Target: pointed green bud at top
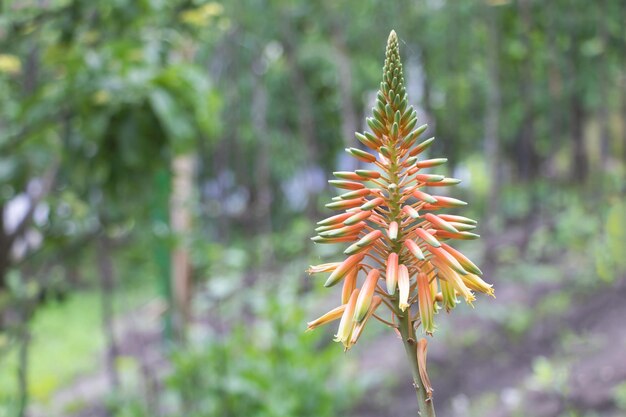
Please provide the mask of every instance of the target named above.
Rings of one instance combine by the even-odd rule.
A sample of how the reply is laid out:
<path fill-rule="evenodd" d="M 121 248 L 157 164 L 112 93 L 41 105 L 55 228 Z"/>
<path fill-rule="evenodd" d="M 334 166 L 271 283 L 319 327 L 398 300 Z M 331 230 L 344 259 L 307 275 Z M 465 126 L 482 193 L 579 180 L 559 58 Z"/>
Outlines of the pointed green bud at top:
<path fill-rule="evenodd" d="M 385 55 L 385 61 L 383 71 L 383 77 L 384 81 L 383 92 L 389 95 L 389 99 L 388 104 L 391 104 L 394 110 L 399 109 L 400 101 L 404 99 L 406 95 L 404 91 L 404 80 L 402 66 L 400 59 L 399 44 L 396 33 L 392 30 L 389 35 Z M 394 95 L 390 94 L 393 89 Z M 398 100 L 395 102 L 392 100 Z"/>

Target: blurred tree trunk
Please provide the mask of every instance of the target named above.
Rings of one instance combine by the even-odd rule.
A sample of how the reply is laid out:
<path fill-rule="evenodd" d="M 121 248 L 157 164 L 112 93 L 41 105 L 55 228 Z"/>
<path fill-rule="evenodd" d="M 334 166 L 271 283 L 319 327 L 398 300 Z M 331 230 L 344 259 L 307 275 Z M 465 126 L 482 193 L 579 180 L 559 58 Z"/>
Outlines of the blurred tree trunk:
<path fill-rule="evenodd" d="M 499 8 L 486 5 L 486 13 L 488 34 L 487 51 L 487 60 L 488 78 L 486 100 L 486 115 L 484 123 L 484 138 L 485 162 L 489 170 L 490 186 L 487 201 L 486 213 L 485 266 L 487 270 L 493 267 L 496 261 L 495 257 L 496 253 L 495 249 L 497 245 L 497 228 L 500 206 L 500 190 L 501 186 L 499 130 L 500 122 L 500 109 L 501 103 L 499 59 Z"/>
<path fill-rule="evenodd" d="M 618 84 L 621 95 L 618 101 L 621 99 L 621 126 L 622 130 L 621 132 L 622 140 L 620 141 L 618 135 L 618 143 L 621 142 L 622 147 L 621 147 L 623 162 L 626 165 L 626 56 L 622 53 L 620 61 L 622 69 L 617 76 Z M 621 24 L 621 40 L 619 43 L 623 51 L 626 47 L 626 25 Z M 626 16 L 626 2 L 622 2 L 617 9 L 618 14 L 622 16 Z"/>
<path fill-rule="evenodd" d="M 534 81 L 532 75 L 532 46 L 530 42 L 530 34 L 532 30 L 532 9 L 531 11 L 529 0 L 517 0 L 518 9 L 521 19 L 522 28 L 521 39 L 526 51 L 526 56 L 521 65 L 521 74 L 519 82 L 519 92 L 522 103 L 524 116 L 519 135 L 517 159 L 520 178 L 524 181 L 530 180 L 537 174 L 536 169 L 536 165 L 537 155 L 534 147 L 535 135 L 535 120 L 533 100 Z"/>
<path fill-rule="evenodd" d="M 193 186 L 194 158 L 188 154 L 175 157 L 172 163 L 173 180 L 170 207 L 170 215 L 171 229 L 176 241 L 171 257 L 171 273 L 173 296 L 173 303 L 172 307 L 174 331 L 179 341 L 184 342 L 186 338 L 186 329 L 190 314 L 191 284 L 191 268 L 190 257 L 186 241 L 191 231 L 192 225 L 191 211 L 189 206 L 192 200 Z"/>
<path fill-rule="evenodd" d="M 575 181 L 579 184 L 585 181 L 589 170 L 588 165 L 587 153 L 585 148 L 584 137 L 584 126 L 586 115 L 583 99 L 583 94 L 582 87 L 577 83 L 572 86 L 569 97 L 570 128 L 571 138 L 571 161 L 570 165 L 571 179 Z M 580 34 L 575 34 L 572 38 L 572 47 L 570 47 L 569 66 L 570 73 L 568 75 L 573 80 L 577 80 L 581 73 L 579 72 L 581 61 L 580 50 L 580 46 L 583 41 Z"/>
<path fill-rule="evenodd" d="M 601 100 L 598 110 L 598 119 L 600 130 L 600 155 L 601 169 L 603 170 L 607 168 L 610 155 L 611 145 L 610 120 L 609 107 L 605 100 Z M 607 78 L 603 77 L 602 85 L 601 89 L 605 92 L 604 97 L 608 97 L 608 88 Z"/>
<path fill-rule="evenodd" d="M 297 107 L 299 135 L 304 139 L 309 157 L 308 160 L 318 163 L 319 153 L 316 137 L 316 132 L 313 102 L 304 72 L 297 61 L 296 52 L 296 47 L 293 40 L 294 36 L 289 30 L 285 36 L 284 45 L 285 55 L 287 63 L 290 69 L 290 81 L 296 101 Z"/>
<path fill-rule="evenodd" d="M 18 388 L 18 402 L 17 417 L 25 417 L 29 401 L 29 394 L 28 389 L 29 381 L 28 377 L 30 361 L 29 360 L 30 355 L 29 354 L 31 342 L 31 337 L 29 327 L 30 315 L 28 311 L 28 301 L 24 300 L 20 320 L 21 321 L 18 338 L 20 342 L 18 356 L 18 372 L 17 376 Z"/>
<path fill-rule="evenodd" d="M 611 141 L 610 128 L 610 122 L 609 99 L 611 97 L 610 90 L 611 79 L 608 64 L 602 65 L 599 67 L 600 87 L 602 99 L 600 101 L 598 109 L 598 120 L 600 127 L 600 154 L 601 170 L 605 170 L 610 156 Z M 606 24 L 602 19 L 597 19 L 597 28 L 602 45 L 608 45 L 608 36 Z M 601 0 L 598 5 L 601 11 L 601 14 L 606 16 L 609 11 L 606 0 Z"/>
<path fill-rule="evenodd" d="M 168 307 L 163 316 L 163 334 L 165 342 L 171 342 L 173 338 L 173 326 L 172 309 L 173 299 L 171 281 L 171 271 L 170 246 L 168 240 L 167 228 L 169 213 L 169 200 L 171 192 L 171 173 L 167 167 L 163 167 L 154 174 L 151 208 L 151 216 L 153 224 L 153 237 L 152 244 L 153 258 L 156 262 L 158 278 L 157 287 L 158 292 Z M 158 231 L 163 227 L 163 232 Z"/>
<path fill-rule="evenodd" d="M 455 165 L 459 159 L 459 147 L 453 145 L 458 142 L 458 138 L 455 134 L 455 126 L 459 125 L 459 116 L 456 97 L 446 97 L 446 107 L 442 122 L 436 121 L 435 125 L 437 130 L 437 141 L 433 146 L 437 151 L 447 156 L 449 161 L 448 166 Z M 445 67 L 442 72 L 451 78 L 456 76 L 458 61 L 458 57 L 457 53 L 459 48 L 458 43 L 461 25 L 459 21 L 458 3 L 454 2 L 445 2 L 445 13 L 450 18 L 450 23 L 445 35 L 444 48 L 449 52 L 445 54 Z"/>
<path fill-rule="evenodd" d="M 547 24 L 547 35 L 546 40 L 550 58 L 548 66 L 548 83 L 549 107 L 550 111 L 548 113 L 551 138 L 548 157 L 546 158 L 549 164 L 553 164 L 562 141 L 564 129 L 563 94 L 563 76 L 559 64 L 561 57 L 557 42 L 558 31 L 554 24 Z M 549 13 L 558 13 L 555 10 L 549 9 Z"/>
<path fill-rule="evenodd" d="M 621 119 L 622 123 L 622 148 L 623 162 L 626 163 L 626 70 L 622 75 L 622 89 L 623 93 L 621 99 L 622 97 L 622 108 L 621 106 L 622 115 Z"/>
<path fill-rule="evenodd" d="M 331 38 L 333 45 L 333 51 L 338 73 L 339 96 L 341 105 L 341 133 L 344 144 L 347 147 L 352 146 L 354 135 L 358 127 L 355 107 L 352 98 L 352 76 L 350 55 L 346 44 L 345 37 L 343 33 L 339 22 L 333 21 L 331 32 Z M 353 170 L 357 168 L 357 161 L 354 157 L 348 159 L 350 165 L 345 168 L 348 170 Z"/>
<path fill-rule="evenodd" d="M 272 264 L 273 250 L 271 242 L 272 224 L 271 214 L 272 196 L 270 162 L 270 152 L 271 144 L 267 121 L 268 111 L 268 92 L 262 74 L 254 77 L 254 88 L 252 100 L 252 121 L 255 128 L 258 145 L 257 157 L 255 158 L 256 166 L 254 181 L 256 186 L 256 203 L 254 206 L 255 228 L 258 236 L 264 243 L 258 246 L 263 253 L 259 253 L 259 258 L 262 268 Z"/>
<path fill-rule="evenodd" d="M 106 235 L 106 231 L 103 231 L 103 235 L 96 239 L 96 256 L 100 279 L 102 326 L 106 344 L 105 353 L 105 369 L 110 386 L 114 389 L 119 388 L 119 375 L 117 371 L 116 362 L 118 355 L 118 347 L 116 341 L 114 327 L 114 302 L 113 297 L 115 284 L 114 279 L 114 272 L 110 249 L 111 242 Z"/>
<path fill-rule="evenodd" d="M 584 132 L 585 112 L 582 100 L 578 93 L 573 93 L 570 99 L 571 125 L 572 143 L 572 158 L 571 162 L 572 178 L 579 183 L 584 182 L 587 177 L 588 171 L 588 162 L 584 140 Z"/>
<path fill-rule="evenodd" d="M 320 154 L 317 142 L 317 130 L 315 124 L 315 117 L 313 101 L 309 87 L 306 80 L 305 74 L 301 67 L 297 61 L 297 52 L 295 42 L 296 36 L 289 25 L 288 20 L 283 20 L 287 23 L 283 26 L 284 37 L 283 41 L 285 57 L 289 70 L 291 84 L 293 93 L 295 97 L 297 109 L 297 117 L 299 137 L 305 141 L 305 146 L 307 154 L 308 167 L 311 168 L 319 165 Z M 305 209 L 306 213 L 309 218 L 314 218 L 316 214 L 316 199 L 314 195 L 309 194 L 309 198 Z"/>
<path fill-rule="evenodd" d="M 230 160 L 231 148 L 236 148 L 237 144 L 236 141 L 237 135 L 232 133 L 231 129 L 226 129 L 228 133 L 228 137 L 223 138 L 216 144 L 214 152 L 212 152 L 213 180 L 216 182 L 221 205 L 226 199 L 229 191 L 223 174 L 227 174 Z M 226 242 L 229 240 L 231 228 L 230 215 L 220 216 L 220 221 L 216 222 L 217 236 L 219 241 Z M 230 123 L 232 117 L 227 114 L 231 112 L 226 112 L 226 118 L 225 122 L 230 126 L 236 125 L 236 123 Z M 234 175 L 241 171 L 236 163 Z M 245 160 L 245 158 L 236 158 L 236 160 Z"/>
<path fill-rule="evenodd" d="M 5 206 L 2 204 L 0 204 L 0 300 L 3 292 L 6 288 L 5 276 L 8 270 L 10 252 L 9 237 L 5 230 L 4 219 L 4 214 Z M 2 329 L 2 312 L 0 309 L 0 329 Z"/>

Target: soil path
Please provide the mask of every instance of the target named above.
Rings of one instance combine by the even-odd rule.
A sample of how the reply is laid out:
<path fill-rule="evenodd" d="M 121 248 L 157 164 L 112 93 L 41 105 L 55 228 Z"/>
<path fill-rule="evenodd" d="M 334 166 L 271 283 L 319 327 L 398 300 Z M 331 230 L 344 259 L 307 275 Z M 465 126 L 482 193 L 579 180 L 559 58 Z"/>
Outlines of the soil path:
<path fill-rule="evenodd" d="M 435 337 L 429 344 L 430 378 L 434 385 L 438 417 L 504 417 L 522 415 L 537 417 L 557 417 L 570 410 L 592 411 L 601 416 L 623 416 L 625 412 L 617 409 L 613 399 L 613 388 L 626 380 L 626 323 L 626 277 L 610 287 L 596 288 L 593 293 L 575 295 L 570 308 L 565 313 L 534 323 L 528 333 L 514 339 L 501 325 L 473 314 L 451 314 L 446 325 L 459 338 L 478 332 L 480 342 L 469 346 L 447 347 L 444 340 Z M 361 354 L 362 369 L 368 369 L 375 375 L 380 375 L 382 380 L 353 412 L 351 417 L 415 417 L 417 412 L 409 371 L 405 368 L 401 343 L 388 332 Z M 561 385 L 548 390 L 535 381 L 533 364 L 543 356 L 560 365 L 553 376 Z M 509 284 L 506 288 L 499 284 L 498 299 L 493 301 L 504 305 L 519 292 Z M 488 393 L 489 404 L 484 404 L 479 413 L 469 411 L 473 402 L 485 397 Z M 527 297 L 538 300 L 534 293 L 544 293 L 558 289 L 535 288 Z M 389 381 L 401 381 L 389 389 Z"/>

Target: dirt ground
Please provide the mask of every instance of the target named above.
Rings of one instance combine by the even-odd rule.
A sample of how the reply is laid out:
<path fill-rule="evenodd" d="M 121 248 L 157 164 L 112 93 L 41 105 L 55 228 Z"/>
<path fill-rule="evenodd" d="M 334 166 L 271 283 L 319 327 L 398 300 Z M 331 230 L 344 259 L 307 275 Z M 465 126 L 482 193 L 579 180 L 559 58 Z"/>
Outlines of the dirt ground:
<path fill-rule="evenodd" d="M 445 341 L 436 337 L 430 340 L 428 357 L 430 378 L 435 390 L 434 397 L 438 417 L 506 417 L 529 416 L 535 417 L 584 416 L 586 412 L 593 412 L 595 416 L 617 417 L 626 415 L 626 411 L 618 409 L 614 401 L 614 388 L 626 379 L 626 279 L 622 279 L 612 286 L 598 289 L 591 294 L 579 294 L 566 312 L 534 324 L 524 337 L 513 337 L 492 321 L 480 318 L 477 314 L 450 315 L 444 318 L 457 338 L 469 332 L 480 335 L 475 343 L 458 349 L 446 347 Z M 410 373 L 405 367 L 401 344 L 390 331 L 360 354 L 361 368 L 371 370 L 383 380 L 396 384 L 390 388 L 382 384 L 375 386 L 350 416 L 356 417 L 411 417 L 416 415 L 415 394 L 410 382 Z M 510 298 L 520 294 L 515 288 L 498 285 L 498 299 L 483 302 L 507 303 Z M 556 369 L 542 370 L 543 357 L 559 365 Z M 537 374 L 551 374 L 546 385 L 538 380 Z M 538 299 L 531 294 L 527 294 L 529 300 Z M 534 292 L 546 292 L 537 287 Z"/>

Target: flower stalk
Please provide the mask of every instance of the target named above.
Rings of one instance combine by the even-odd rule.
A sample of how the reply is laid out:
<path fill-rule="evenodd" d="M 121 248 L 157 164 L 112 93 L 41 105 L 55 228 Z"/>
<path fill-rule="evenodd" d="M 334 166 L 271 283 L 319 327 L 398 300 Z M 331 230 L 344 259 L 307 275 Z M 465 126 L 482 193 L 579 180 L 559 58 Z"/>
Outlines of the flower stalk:
<path fill-rule="evenodd" d="M 436 417 L 431 392 L 427 389 L 427 385 L 422 380 L 421 374 L 426 375 L 425 364 L 422 371 L 419 366 L 417 344 L 414 333 L 414 328 L 410 322 L 409 313 L 399 317 L 399 328 L 408 363 L 411 369 L 413 384 L 415 389 L 419 412 L 421 417 Z"/>
<path fill-rule="evenodd" d="M 465 206 L 467 202 L 438 194 L 437 189 L 458 184 L 459 180 L 423 171 L 446 164 L 447 158 L 425 158 L 423 153 L 429 149 L 435 138 L 420 141 L 419 137 L 428 129 L 426 125 L 417 126 L 417 112 L 408 103 L 396 34 L 392 30 L 388 40 L 382 79 L 372 117 L 366 120 L 371 131 L 356 134 L 356 138 L 365 148 L 349 147 L 345 151 L 366 166 L 352 172 L 337 171 L 329 182 L 341 191 L 326 208 L 344 211 L 318 222 L 317 235 L 311 239 L 320 244 L 346 244 L 344 260 L 313 266 L 308 270 L 310 274 L 329 274 L 324 285 L 329 288 L 342 282 L 341 304 L 309 325 L 309 330 L 339 319 L 339 325 L 335 340 L 342 343 L 347 351 L 357 342 L 371 317 L 395 329 L 400 333 L 411 370 L 421 416 L 434 417 L 432 389 L 426 369 L 426 339 L 417 339 L 416 329 L 431 337 L 436 330 L 435 317 L 440 310 L 451 311 L 458 303 L 458 295 L 470 304 L 475 300 L 474 291 L 494 296 L 493 287 L 481 278 L 482 272 L 471 260 L 449 244 L 453 240 L 470 240 L 480 237 L 473 232 L 477 224 L 474 220 L 454 214 L 441 213 L 441 209 L 453 209 Z"/>

